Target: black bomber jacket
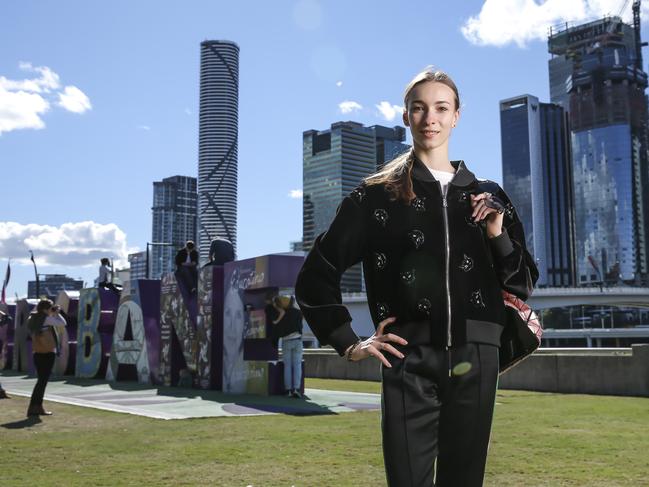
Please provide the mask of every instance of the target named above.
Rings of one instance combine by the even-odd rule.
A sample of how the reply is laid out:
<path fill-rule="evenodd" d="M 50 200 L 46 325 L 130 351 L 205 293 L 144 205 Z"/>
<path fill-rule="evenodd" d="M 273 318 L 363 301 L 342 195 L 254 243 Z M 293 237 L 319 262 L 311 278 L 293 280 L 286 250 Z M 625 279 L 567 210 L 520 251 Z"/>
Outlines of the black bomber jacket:
<path fill-rule="evenodd" d="M 368 304 L 375 327 L 386 318 L 395 315 L 396 321 L 384 330 L 402 336 L 411 344 L 426 343 L 449 347 L 469 342 L 478 342 L 499 345 L 505 317 L 501 288 L 525 300 L 529 297 L 538 278 L 538 270 L 526 247 L 522 223 L 508 197 L 496 182 L 478 180 L 462 161 L 451 161 L 456 171 L 443 196 L 440 184 L 422 162 L 415 158 L 411 174 L 416 197 L 409 205 L 392 199 L 382 185 L 361 185 L 344 198 L 329 229 L 317 237 L 298 276 L 295 289 L 297 301 L 312 331 L 321 343 L 332 345 L 340 355 L 358 339 L 351 326 L 351 315 L 342 303 L 340 280 L 344 270 L 362 260 Z M 471 195 L 487 191 L 499 198 L 505 205 L 502 234 L 493 238 L 487 238 L 486 223 L 472 221 Z"/>

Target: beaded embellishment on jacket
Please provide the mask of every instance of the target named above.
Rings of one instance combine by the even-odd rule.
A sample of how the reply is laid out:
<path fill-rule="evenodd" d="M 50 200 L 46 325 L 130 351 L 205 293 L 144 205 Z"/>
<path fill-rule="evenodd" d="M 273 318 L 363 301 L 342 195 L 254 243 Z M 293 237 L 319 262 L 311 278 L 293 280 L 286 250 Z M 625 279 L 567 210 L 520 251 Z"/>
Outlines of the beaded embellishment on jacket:
<path fill-rule="evenodd" d="M 478 289 L 478 290 L 472 292 L 470 299 L 471 304 L 472 304 L 477 307 L 482 308 L 486 308 L 486 305 L 482 296 L 481 292 L 482 291 Z"/>
<path fill-rule="evenodd" d="M 414 245 L 417 250 L 424 242 L 424 233 L 419 230 L 410 230 L 412 231 L 408 232 L 408 236 L 411 241 Z"/>
<path fill-rule="evenodd" d="M 384 320 L 388 317 L 389 313 L 389 308 L 387 304 L 385 303 L 377 303 L 377 314 L 379 321 L 383 321 Z"/>
<path fill-rule="evenodd" d="M 465 191 L 461 191 L 458 196 L 458 201 L 461 202 L 466 202 L 470 200 L 470 193 Z"/>
<path fill-rule="evenodd" d="M 380 252 L 376 252 L 374 255 L 375 260 L 374 258 L 375 268 L 378 270 L 383 270 L 385 267 L 387 263 L 387 259 L 385 255 L 384 254 Z"/>
<path fill-rule="evenodd" d="M 417 303 L 417 308 L 419 312 L 425 315 L 429 315 L 431 311 L 432 305 L 429 299 L 425 298 L 421 298 Z"/>
<path fill-rule="evenodd" d="M 425 205 L 425 197 L 416 197 L 411 201 L 411 206 L 418 212 L 423 212 L 426 210 Z"/>
<path fill-rule="evenodd" d="M 402 281 L 403 282 L 408 285 L 414 283 L 415 279 L 415 269 L 405 271 L 401 272 L 400 277 Z"/>
<path fill-rule="evenodd" d="M 380 225 L 385 227 L 386 224 L 388 219 L 388 214 L 386 210 L 384 209 L 376 209 L 373 214 L 374 218 Z"/>
<path fill-rule="evenodd" d="M 356 200 L 360 204 L 364 198 L 366 193 L 364 187 L 358 187 L 352 191 L 351 195 L 355 201 Z"/>
<path fill-rule="evenodd" d="M 462 262 L 459 267 L 462 271 L 467 272 L 469 272 L 473 267 L 473 261 L 470 257 L 465 254 L 464 253 Z"/>

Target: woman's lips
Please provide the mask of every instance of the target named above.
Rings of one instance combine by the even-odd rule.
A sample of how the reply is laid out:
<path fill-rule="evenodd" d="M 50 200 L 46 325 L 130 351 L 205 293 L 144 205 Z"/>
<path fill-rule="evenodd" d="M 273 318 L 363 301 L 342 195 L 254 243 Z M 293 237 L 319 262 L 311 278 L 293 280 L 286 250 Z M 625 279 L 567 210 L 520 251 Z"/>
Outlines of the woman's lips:
<path fill-rule="evenodd" d="M 439 134 L 439 131 L 434 131 L 424 130 L 419 132 L 423 135 L 427 138 L 432 138 L 436 135 Z"/>

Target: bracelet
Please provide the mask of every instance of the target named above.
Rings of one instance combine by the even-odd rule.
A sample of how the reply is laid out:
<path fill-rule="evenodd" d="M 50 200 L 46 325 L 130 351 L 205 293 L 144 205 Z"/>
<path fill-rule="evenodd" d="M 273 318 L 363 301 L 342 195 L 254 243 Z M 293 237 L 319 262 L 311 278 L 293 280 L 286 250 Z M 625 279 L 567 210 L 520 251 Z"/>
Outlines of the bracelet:
<path fill-rule="evenodd" d="M 353 344 L 349 350 L 346 355 L 346 357 L 348 361 L 352 361 L 352 355 L 355 350 L 362 342 L 362 340 L 360 339 L 355 343 Z"/>

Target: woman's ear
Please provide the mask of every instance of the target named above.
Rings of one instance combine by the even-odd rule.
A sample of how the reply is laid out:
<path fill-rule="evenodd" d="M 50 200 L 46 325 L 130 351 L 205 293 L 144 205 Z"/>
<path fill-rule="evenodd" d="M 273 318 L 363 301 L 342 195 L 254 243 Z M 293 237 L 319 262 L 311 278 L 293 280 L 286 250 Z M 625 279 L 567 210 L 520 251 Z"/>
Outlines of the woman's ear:
<path fill-rule="evenodd" d="M 405 108 L 402 115 L 404 125 L 407 127 L 409 127 L 409 124 L 407 111 Z"/>
<path fill-rule="evenodd" d="M 455 114 L 454 112 L 453 127 L 455 127 L 460 117 L 460 111 L 458 110 L 456 110 Z"/>

